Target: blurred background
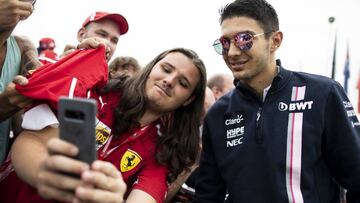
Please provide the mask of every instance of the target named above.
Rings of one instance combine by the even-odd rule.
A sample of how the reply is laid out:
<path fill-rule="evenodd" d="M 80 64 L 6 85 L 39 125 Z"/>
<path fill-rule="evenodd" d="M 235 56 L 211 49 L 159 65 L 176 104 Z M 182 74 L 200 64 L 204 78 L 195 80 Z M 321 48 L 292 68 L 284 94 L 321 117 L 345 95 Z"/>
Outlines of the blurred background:
<path fill-rule="evenodd" d="M 95 11 L 103 11 L 120 13 L 127 18 L 129 25 L 129 32 L 120 38 L 117 50 L 114 56 L 131 56 L 137 58 L 141 65 L 145 65 L 155 56 L 166 49 L 176 47 L 183 47 L 190 48 L 196 51 L 204 61 L 207 67 L 209 76 L 218 73 L 230 73 L 223 60 L 212 48 L 213 41 L 220 36 L 219 15 L 219 8 L 231 1 L 227 0 L 109 0 L 53 0 L 49 1 L 37 0 L 33 15 L 25 21 L 19 23 L 14 33 L 28 36 L 37 47 L 40 38 L 49 37 L 56 41 L 56 53 L 61 53 L 66 44 L 77 44 L 76 35 L 78 30 L 85 19 Z M 360 16 L 360 0 L 268 0 L 278 12 L 280 27 L 284 34 L 284 39 L 282 45 L 277 53 L 277 58 L 281 58 L 283 67 L 291 70 L 302 71 L 323 75 L 330 77 L 334 74 L 334 79 L 343 85 L 347 82 L 349 97 L 356 110 L 358 105 L 358 91 L 357 86 L 359 78 L 360 62 L 360 28 L 359 24 Z M 329 23 L 330 17 L 334 18 L 335 22 Z M 348 67 L 348 72 L 344 75 L 344 68 Z"/>

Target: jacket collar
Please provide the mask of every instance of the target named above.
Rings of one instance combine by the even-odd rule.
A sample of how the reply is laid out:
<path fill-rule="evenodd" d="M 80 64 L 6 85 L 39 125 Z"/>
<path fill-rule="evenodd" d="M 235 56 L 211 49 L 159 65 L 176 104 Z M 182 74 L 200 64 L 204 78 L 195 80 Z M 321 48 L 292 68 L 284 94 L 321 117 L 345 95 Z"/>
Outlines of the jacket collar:
<path fill-rule="evenodd" d="M 292 72 L 288 70 L 287 70 L 281 66 L 281 62 L 278 58 L 276 61 L 276 64 L 278 69 L 278 73 L 274 78 L 273 80 L 269 91 L 268 94 L 274 93 L 281 90 L 289 81 L 291 77 Z M 260 101 L 262 101 L 262 98 L 259 98 L 259 97 L 251 87 L 240 82 L 239 80 L 235 79 L 234 82 L 235 87 L 236 85 L 236 89 L 240 91 L 241 93 L 254 97 Z"/>

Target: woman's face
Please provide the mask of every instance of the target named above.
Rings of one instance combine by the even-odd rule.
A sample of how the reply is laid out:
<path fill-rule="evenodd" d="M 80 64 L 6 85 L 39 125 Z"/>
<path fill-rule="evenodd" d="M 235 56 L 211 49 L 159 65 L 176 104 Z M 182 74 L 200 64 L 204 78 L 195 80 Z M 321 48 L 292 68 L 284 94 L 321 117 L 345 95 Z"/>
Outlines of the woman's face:
<path fill-rule="evenodd" d="M 200 73 L 198 69 L 188 57 L 179 52 L 172 52 L 167 55 L 154 66 L 147 79 L 145 88 L 147 96 L 149 100 L 149 106 L 150 110 L 160 113 L 168 112 L 176 109 L 182 105 L 186 105 L 192 102 L 194 98 L 193 92 L 200 80 Z"/>

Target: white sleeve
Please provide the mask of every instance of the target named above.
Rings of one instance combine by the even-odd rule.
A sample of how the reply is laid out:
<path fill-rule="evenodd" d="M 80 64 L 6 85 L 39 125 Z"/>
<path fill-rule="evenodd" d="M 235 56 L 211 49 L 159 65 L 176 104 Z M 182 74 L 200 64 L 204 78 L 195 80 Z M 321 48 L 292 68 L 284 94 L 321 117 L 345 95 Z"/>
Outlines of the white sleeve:
<path fill-rule="evenodd" d="M 55 127 L 57 128 L 59 126 L 59 122 L 56 116 L 47 104 L 41 104 L 39 105 L 34 107 L 25 112 L 23 116 L 22 127 L 23 128 L 29 130 L 40 130 L 48 126 Z"/>

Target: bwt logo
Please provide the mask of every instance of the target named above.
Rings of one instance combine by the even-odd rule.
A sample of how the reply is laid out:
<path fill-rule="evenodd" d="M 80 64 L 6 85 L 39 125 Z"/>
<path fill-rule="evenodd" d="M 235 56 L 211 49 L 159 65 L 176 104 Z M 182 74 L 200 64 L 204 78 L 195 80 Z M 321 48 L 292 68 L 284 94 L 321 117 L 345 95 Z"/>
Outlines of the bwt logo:
<path fill-rule="evenodd" d="M 306 101 L 304 102 L 298 102 L 287 104 L 283 102 L 280 102 L 278 107 L 280 111 L 288 111 L 286 110 L 293 111 L 299 111 L 303 110 L 312 109 L 312 107 L 313 101 Z"/>

